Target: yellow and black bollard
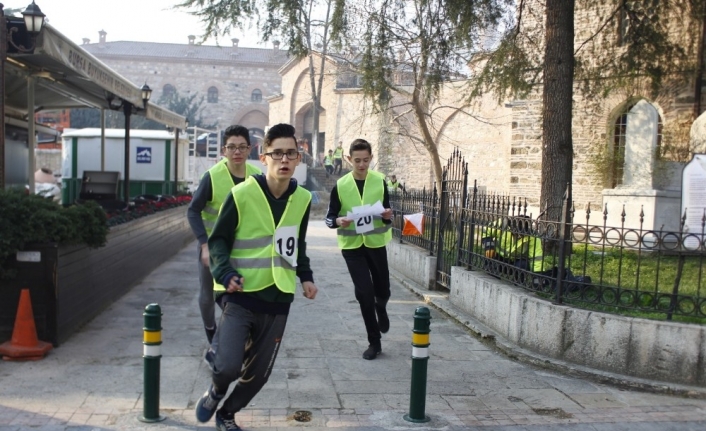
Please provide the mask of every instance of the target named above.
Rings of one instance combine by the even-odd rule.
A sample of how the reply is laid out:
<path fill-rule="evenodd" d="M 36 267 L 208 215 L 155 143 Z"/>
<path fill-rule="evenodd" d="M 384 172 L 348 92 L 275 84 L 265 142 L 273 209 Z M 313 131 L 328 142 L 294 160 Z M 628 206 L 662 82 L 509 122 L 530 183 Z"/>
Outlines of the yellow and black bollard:
<path fill-rule="evenodd" d="M 425 407 L 427 374 L 430 319 L 430 310 L 426 307 L 421 306 L 416 308 L 414 318 L 414 325 L 412 339 L 412 359 L 411 382 L 410 404 L 409 413 L 404 415 L 404 419 L 411 422 L 420 423 L 431 421 L 429 417 L 425 415 Z"/>
<path fill-rule="evenodd" d="M 144 318 L 143 337 L 143 361 L 144 365 L 143 378 L 144 382 L 143 391 L 143 415 L 137 418 L 141 421 L 150 423 L 163 421 L 167 418 L 159 414 L 160 378 L 161 344 L 162 344 L 161 331 L 161 309 L 158 304 L 154 303 L 146 306 L 143 314 Z"/>

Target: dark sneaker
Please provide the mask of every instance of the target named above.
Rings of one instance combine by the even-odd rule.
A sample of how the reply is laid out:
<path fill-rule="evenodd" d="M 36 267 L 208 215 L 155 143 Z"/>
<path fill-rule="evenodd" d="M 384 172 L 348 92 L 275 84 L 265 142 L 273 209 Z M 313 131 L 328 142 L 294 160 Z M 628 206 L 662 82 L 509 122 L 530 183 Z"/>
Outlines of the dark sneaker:
<path fill-rule="evenodd" d="M 216 414 L 215 421 L 216 425 L 216 429 L 220 431 L 236 431 L 241 429 L 235 422 L 234 418 L 234 414 L 225 412 L 220 409 Z"/>
<path fill-rule="evenodd" d="M 212 372 L 214 369 L 214 364 L 215 354 L 211 348 L 207 348 L 205 352 L 204 357 L 204 361 L 209 368 L 210 368 Z"/>
<path fill-rule="evenodd" d="M 216 331 L 216 326 L 212 327 L 214 328 L 205 328 L 205 330 L 207 337 L 208 343 L 211 344 Z"/>
<path fill-rule="evenodd" d="M 389 331 L 390 323 L 388 315 L 385 306 L 381 306 L 377 304 L 375 306 L 378 321 L 378 325 L 381 333 L 386 333 Z"/>
<path fill-rule="evenodd" d="M 223 397 L 218 395 L 213 392 L 213 384 L 204 394 L 199 400 L 196 405 L 195 411 L 197 420 L 203 423 L 208 422 L 213 416 L 217 408 L 220 401 Z"/>
<path fill-rule="evenodd" d="M 381 352 L 381 348 L 378 344 L 378 346 L 369 345 L 368 349 L 365 350 L 363 354 L 363 358 L 367 360 L 372 360 L 376 358 Z"/>

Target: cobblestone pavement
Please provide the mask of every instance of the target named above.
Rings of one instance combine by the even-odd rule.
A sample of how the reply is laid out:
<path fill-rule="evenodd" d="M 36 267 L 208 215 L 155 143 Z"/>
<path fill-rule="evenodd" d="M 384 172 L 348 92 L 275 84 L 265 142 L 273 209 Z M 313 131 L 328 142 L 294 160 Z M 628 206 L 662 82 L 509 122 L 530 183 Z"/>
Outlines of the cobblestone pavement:
<path fill-rule="evenodd" d="M 433 308 L 425 411 L 431 421 L 416 424 L 402 419 L 409 410 L 411 338 L 414 309 L 424 304 L 421 298 L 393 277 L 390 307 L 391 329 L 383 338 L 383 354 L 373 361 L 364 361 L 361 356 L 368 343 L 348 272 L 336 245 L 335 234 L 318 221 L 311 221 L 308 246 L 320 292 L 316 300 L 310 301 L 297 294 L 272 378 L 248 408 L 235 417 L 244 429 L 275 430 L 286 428 L 360 430 L 557 430 L 706 430 L 706 401 L 642 392 L 603 385 L 515 362 L 469 334 L 463 326 Z M 40 362 L 0 362 L 0 431 L 33 430 L 156 430 L 213 429 L 213 423 L 197 424 L 192 408 L 208 385 L 208 370 L 201 359 L 206 343 L 197 305 L 197 279 L 194 243 L 160 266 L 132 290 Z M 157 423 L 144 423 L 137 420 L 143 413 L 142 313 L 146 304 L 157 302 L 164 312 L 159 411 L 167 419 Z M 298 423 L 294 418 L 297 411 L 311 412 L 311 421 Z"/>

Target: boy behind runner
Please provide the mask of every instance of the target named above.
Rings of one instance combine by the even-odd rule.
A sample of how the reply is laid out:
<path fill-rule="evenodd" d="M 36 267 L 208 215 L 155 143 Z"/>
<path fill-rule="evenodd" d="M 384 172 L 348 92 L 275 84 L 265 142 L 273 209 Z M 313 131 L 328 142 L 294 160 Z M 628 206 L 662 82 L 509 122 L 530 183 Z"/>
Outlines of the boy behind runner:
<path fill-rule="evenodd" d="M 198 263 L 200 288 L 199 295 L 199 305 L 202 319 L 209 344 L 212 340 L 216 330 L 215 307 L 213 295 L 214 283 L 209 267 L 209 251 L 207 245 L 207 239 L 211 232 L 222 203 L 234 185 L 241 183 L 248 176 L 261 173 L 260 169 L 253 165 L 246 163 L 251 149 L 249 132 L 247 128 L 239 125 L 231 125 L 224 131 L 224 143 L 222 147 L 223 159 L 210 168 L 202 177 L 187 211 L 187 216 L 191 229 L 198 241 Z"/>

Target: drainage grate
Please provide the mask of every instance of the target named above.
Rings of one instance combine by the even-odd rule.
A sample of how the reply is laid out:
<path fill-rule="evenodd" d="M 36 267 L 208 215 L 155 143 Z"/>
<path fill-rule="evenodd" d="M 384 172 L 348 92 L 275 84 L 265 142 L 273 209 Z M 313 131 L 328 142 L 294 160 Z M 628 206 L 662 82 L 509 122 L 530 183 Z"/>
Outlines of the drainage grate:
<path fill-rule="evenodd" d="M 298 422 L 307 422 L 311 421 L 312 417 L 310 416 L 312 416 L 311 412 L 302 410 L 300 411 L 296 411 L 293 416 L 293 419 Z"/>

